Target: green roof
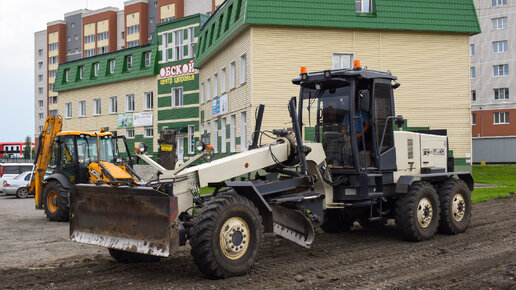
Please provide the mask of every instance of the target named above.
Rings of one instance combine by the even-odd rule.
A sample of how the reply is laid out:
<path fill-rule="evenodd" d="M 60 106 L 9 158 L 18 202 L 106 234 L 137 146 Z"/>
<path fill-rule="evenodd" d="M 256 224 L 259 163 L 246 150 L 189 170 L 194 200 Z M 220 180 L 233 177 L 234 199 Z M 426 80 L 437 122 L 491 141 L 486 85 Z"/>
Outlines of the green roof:
<path fill-rule="evenodd" d="M 373 13 L 360 13 L 356 12 L 355 0 L 226 0 L 205 24 L 202 29 L 201 34 L 196 50 L 196 64 L 200 64 L 206 57 L 232 36 L 234 32 L 246 25 L 271 25 L 342 28 L 354 29 L 389 30 L 445 32 L 473 34 L 481 32 L 474 5 L 473 0 L 373 0 Z"/>
<path fill-rule="evenodd" d="M 154 36 L 150 44 L 140 46 L 77 60 L 60 64 L 58 68 L 53 91 L 58 92 L 109 83 L 155 75 L 159 72 L 157 66 L 158 61 L 157 56 L 158 46 Z M 145 66 L 145 53 L 151 52 L 151 60 L 149 66 Z M 110 61 L 115 59 L 115 69 L 113 73 L 110 73 Z M 130 69 L 127 69 L 127 56 L 132 56 L 132 64 Z M 94 76 L 94 67 L 97 62 L 100 68 L 97 76 Z M 65 71 L 69 70 L 69 80 L 65 81 Z M 83 72 L 82 80 L 79 75 L 79 71 L 82 66 Z"/>

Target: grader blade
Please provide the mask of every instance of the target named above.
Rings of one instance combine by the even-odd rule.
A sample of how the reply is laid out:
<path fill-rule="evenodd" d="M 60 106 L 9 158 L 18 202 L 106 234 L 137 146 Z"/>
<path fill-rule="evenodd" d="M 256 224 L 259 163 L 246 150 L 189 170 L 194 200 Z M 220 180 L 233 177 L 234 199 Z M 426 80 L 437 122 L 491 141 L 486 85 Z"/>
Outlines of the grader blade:
<path fill-rule="evenodd" d="M 70 203 L 70 239 L 75 242 L 102 246 L 132 252 L 166 257 L 176 251 L 179 246 L 179 232 L 177 198 L 155 190 L 151 188 L 122 186 L 118 187 L 89 185 L 77 185 L 71 188 Z"/>
<path fill-rule="evenodd" d="M 309 249 L 314 240 L 314 230 L 310 221 L 301 212 L 277 205 L 272 207 L 274 233 L 281 236 L 302 246 Z"/>

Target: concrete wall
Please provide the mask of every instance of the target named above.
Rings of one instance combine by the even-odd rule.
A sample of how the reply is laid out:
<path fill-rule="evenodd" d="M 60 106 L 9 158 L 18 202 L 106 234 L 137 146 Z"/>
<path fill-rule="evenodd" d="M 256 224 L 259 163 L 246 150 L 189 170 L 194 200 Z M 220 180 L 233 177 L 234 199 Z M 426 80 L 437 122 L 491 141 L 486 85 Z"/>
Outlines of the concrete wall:
<path fill-rule="evenodd" d="M 82 12 L 80 11 L 75 14 L 65 16 L 66 28 L 66 50 L 67 52 L 66 57 L 66 61 L 71 61 L 79 59 L 82 57 Z"/>
<path fill-rule="evenodd" d="M 489 163 L 516 163 L 516 136 L 510 137 L 503 137 L 481 138 L 473 138 L 473 163 L 479 163 L 483 161 Z"/>
<path fill-rule="evenodd" d="M 184 16 L 187 16 L 199 13 L 210 14 L 211 15 L 213 3 L 212 5 L 212 0 L 198 0 L 190 1 L 192 0 L 187 0 L 185 1 L 184 2 Z"/>

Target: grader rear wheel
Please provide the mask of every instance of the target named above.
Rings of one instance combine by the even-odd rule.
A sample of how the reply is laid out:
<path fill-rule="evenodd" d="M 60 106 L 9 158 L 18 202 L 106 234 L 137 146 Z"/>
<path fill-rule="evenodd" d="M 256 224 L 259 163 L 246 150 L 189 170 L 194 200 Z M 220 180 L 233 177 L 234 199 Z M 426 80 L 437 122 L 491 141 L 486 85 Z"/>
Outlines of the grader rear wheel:
<path fill-rule="evenodd" d="M 190 237 L 191 253 L 197 266 L 208 278 L 217 279 L 245 275 L 250 271 L 257 260 L 263 243 L 264 231 L 260 214 L 252 202 L 246 198 L 236 195 L 222 195 L 216 197 L 205 205 L 194 218 Z"/>
<path fill-rule="evenodd" d="M 419 241 L 431 239 L 436 232 L 439 224 L 439 199 L 433 186 L 427 182 L 416 182 L 411 185 L 409 192 L 400 198 L 397 202 L 395 212 L 396 223 L 399 227 L 405 239 L 413 241 Z"/>
<path fill-rule="evenodd" d="M 439 227 L 439 231 L 446 234 L 457 234 L 465 231 L 469 223 L 471 215 L 471 193 L 465 182 L 461 180 L 452 178 L 443 183 L 438 192 L 441 206 L 441 219 Z"/>

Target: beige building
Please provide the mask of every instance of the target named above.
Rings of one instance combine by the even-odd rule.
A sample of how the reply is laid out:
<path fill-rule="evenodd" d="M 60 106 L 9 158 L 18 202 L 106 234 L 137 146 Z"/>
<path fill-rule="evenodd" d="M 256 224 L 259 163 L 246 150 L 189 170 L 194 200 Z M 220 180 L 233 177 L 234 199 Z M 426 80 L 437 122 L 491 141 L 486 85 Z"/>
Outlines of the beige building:
<path fill-rule="evenodd" d="M 412 11 L 398 14 L 399 23 L 385 15 L 382 1 L 376 1 L 372 7 L 342 5 L 327 3 L 319 4 L 325 13 L 331 14 L 331 7 L 340 9 L 344 18 L 331 22 L 322 18 L 314 20 L 311 10 L 300 7 L 290 7 L 299 13 L 290 15 L 296 19 L 285 20 L 280 12 L 292 3 L 277 2 L 276 7 L 266 7 L 264 3 L 256 0 L 238 1 L 226 1 L 217 12 L 203 27 L 196 53 L 196 66 L 200 69 L 201 133 L 208 135 L 220 153 L 243 150 L 250 143 L 251 133 L 254 127 L 255 109 L 261 103 L 266 105 L 263 125 L 265 130 L 290 127 L 287 105 L 289 98 L 299 95 L 299 87 L 292 84 L 291 80 L 299 75 L 300 66 L 305 65 L 309 71 L 320 71 L 333 68 L 350 68 L 354 59 L 360 60 L 363 67 L 376 70 L 390 71 L 398 77 L 401 87 L 395 91 L 396 113 L 404 115 L 409 127 L 447 130 L 450 142 L 458 166 L 467 164 L 471 151 L 469 55 L 469 35 L 480 32 L 472 1 L 459 1 L 462 5 L 456 7 L 467 19 L 463 23 L 447 22 L 443 19 L 432 19 L 425 25 L 406 25 L 402 19 L 420 17 L 429 11 L 415 7 L 408 1 L 398 4 Z M 455 13 L 451 9 L 426 8 L 437 14 Z M 267 13 L 256 13 L 258 8 L 265 9 Z M 221 109 L 226 102 L 227 112 Z M 348 22 L 346 17 L 352 17 L 354 21 Z"/>

